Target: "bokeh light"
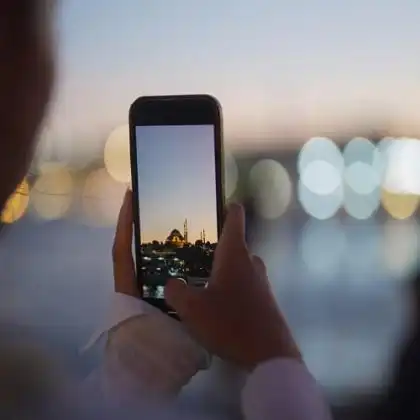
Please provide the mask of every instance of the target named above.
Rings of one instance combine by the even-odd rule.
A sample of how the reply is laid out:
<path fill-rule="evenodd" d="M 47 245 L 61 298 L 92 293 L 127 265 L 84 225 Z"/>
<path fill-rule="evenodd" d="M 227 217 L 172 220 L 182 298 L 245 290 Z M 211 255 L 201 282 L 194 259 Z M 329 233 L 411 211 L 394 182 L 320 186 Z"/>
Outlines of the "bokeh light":
<path fill-rule="evenodd" d="M 365 220 L 371 217 L 378 209 L 380 205 L 380 179 L 376 171 L 371 165 L 360 160 L 357 160 L 347 166 L 344 172 L 344 208 L 349 215 L 358 220 Z"/>
<path fill-rule="evenodd" d="M 387 150 L 387 162 L 383 188 L 388 191 L 397 194 L 412 194 L 416 195 L 420 194 L 420 166 L 418 163 L 420 160 L 420 143 L 417 139 L 405 138 L 399 138 L 391 143 Z"/>
<path fill-rule="evenodd" d="M 6 203 L 4 208 L 1 214 L 1 223 L 11 224 L 19 220 L 25 213 L 28 207 L 29 201 L 29 184 L 25 178 L 18 186 L 15 191 L 10 197 Z"/>
<path fill-rule="evenodd" d="M 235 159 L 233 155 L 229 151 L 225 151 L 224 158 L 224 167 L 225 175 L 224 173 L 225 189 L 225 198 L 228 200 L 235 194 L 237 187 L 239 176 L 239 172 L 237 164 Z"/>
<path fill-rule="evenodd" d="M 345 147 L 343 151 L 343 157 L 345 166 L 348 167 L 352 165 L 357 162 L 360 162 L 370 166 L 372 165 L 378 152 L 375 145 L 369 140 L 365 138 L 360 137 L 356 137 L 349 141 Z"/>
<path fill-rule="evenodd" d="M 420 168 L 418 164 L 420 157 L 420 142 L 416 139 L 402 137 L 395 139 L 390 138 L 382 140 L 381 145 L 385 163 L 385 167 L 382 187 L 383 187 L 381 200 L 384 208 L 393 218 L 400 220 L 407 219 L 414 215 L 419 205 L 420 185 Z"/>
<path fill-rule="evenodd" d="M 369 139 L 362 137 L 355 137 L 346 145 L 343 151 L 343 156 L 345 167 L 343 176 L 344 188 L 344 208 L 349 215 L 354 218 L 360 220 L 367 220 L 377 211 L 380 205 L 380 196 L 381 174 L 377 167 L 382 165 L 381 155 L 377 148 Z"/>
<path fill-rule="evenodd" d="M 372 165 L 373 168 L 376 172 L 382 184 L 384 180 L 389 162 L 389 152 L 392 146 L 396 139 L 392 137 L 385 137 L 377 143 L 376 148 L 376 153 L 375 153 Z"/>
<path fill-rule="evenodd" d="M 307 142 L 300 151 L 298 159 L 298 170 L 299 174 L 298 195 L 299 200 L 304 210 L 312 217 L 323 220 L 333 217 L 343 204 L 343 189 L 342 174 L 344 167 L 344 161 L 340 150 L 337 146 L 331 139 L 320 137 L 314 137 Z"/>
<path fill-rule="evenodd" d="M 341 174 L 338 169 L 328 162 L 321 160 L 317 160 L 307 164 L 300 177 L 301 183 L 313 193 L 319 195 L 330 195 L 341 186 Z"/>
<path fill-rule="evenodd" d="M 105 168 L 101 168 L 90 173 L 85 182 L 83 193 L 83 208 L 87 223 L 96 226 L 111 226 L 116 223 L 124 195 L 127 189 L 127 185 L 118 182 L 110 176 Z"/>
<path fill-rule="evenodd" d="M 324 220 L 331 218 L 335 215 L 343 204 L 343 189 L 341 185 L 331 194 L 327 195 L 319 195 L 312 192 L 299 180 L 298 189 L 298 199 L 306 213 L 317 219 Z"/>
<path fill-rule="evenodd" d="M 389 215 L 396 219 L 401 220 L 409 218 L 415 213 L 418 207 L 420 199 L 418 195 L 410 194 L 402 194 L 390 192 L 386 190 L 382 190 L 382 205 Z"/>
<path fill-rule="evenodd" d="M 261 217 L 272 220 L 277 218 L 284 214 L 291 202 L 292 196 L 292 184 L 288 172 L 278 161 L 268 159 L 258 161 L 251 169 L 249 179 L 249 183 L 252 196 L 254 197 L 257 211 Z"/>
<path fill-rule="evenodd" d="M 347 186 L 344 189 L 344 204 L 343 206 L 347 213 L 352 217 L 359 220 L 366 220 L 373 216 L 380 207 L 380 198 L 381 196 L 380 189 L 378 188 L 374 190 L 369 194 L 360 194 L 356 192 L 352 189 Z"/>
<path fill-rule="evenodd" d="M 116 181 L 127 184 L 131 182 L 130 150 L 129 141 L 129 125 L 125 125 L 117 128 L 110 134 L 106 142 L 104 150 L 104 165 L 111 177 L 113 177 Z"/>
<path fill-rule="evenodd" d="M 374 168 L 370 165 L 361 161 L 357 161 L 352 163 L 345 169 L 344 174 L 344 182 L 355 192 L 362 195 L 368 195 L 373 193 L 380 188 L 380 179 L 377 173 Z"/>
<path fill-rule="evenodd" d="M 301 175 L 308 165 L 315 161 L 323 161 L 328 163 L 334 167 L 340 173 L 344 168 L 344 161 L 340 150 L 337 146 L 331 139 L 323 137 L 314 137 L 304 144 L 298 156 L 298 171 Z"/>
<path fill-rule="evenodd" d="M 65 216 L 71 206 L 73 198 L 74 186 L 73 178 L 67 168 L 59 164 L 44 164 L 40 169 L 40 175 L 36 181 L 31 191 L 31 206 L 39 217 L 46 220 L 52 220 L 59 219 Z"/>

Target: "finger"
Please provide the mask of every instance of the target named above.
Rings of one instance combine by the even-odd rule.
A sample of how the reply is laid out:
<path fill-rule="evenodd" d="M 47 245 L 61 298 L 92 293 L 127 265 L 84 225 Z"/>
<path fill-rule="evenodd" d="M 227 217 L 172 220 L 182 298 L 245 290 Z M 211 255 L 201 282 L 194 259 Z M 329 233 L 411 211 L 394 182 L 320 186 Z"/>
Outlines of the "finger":
<path fill-rule="evenodd" d="M 135 268 L 132 253 L 133 223 L 132 194 L 131 191 L 127 191 L 119 214 L 113 248 L 113 263 L 114 273 L 115 291 L 133 296 L 140 296 L 139 288 L 136 283 Z"/>
<path fill-rule="evenodd" d="M 184 279 L 172 278 L 168 280 L 168 281 L 165 287 L 165 298 L 166 302 L 171 308 L 175 310 L 182 320 L 183 319 L 188 316 L 188 312 L 191 311 L 191 306 L 194 305 L 194 301 L 197 296 L 197 289 L 192 288 L 188 286 Z"/>
<path fill-rule="evenodd" d="M 268 289 L 275 300 L 276 300 L 275 296 L 274 296 L 271 282 L 269 280 L 266 266 L 263 260 L 259 257 L 253 254 L 252 259 L 252 263 L 256 274 L 258 278 L 264 282 L 268 287 Z"/>
<path fill-rule="evenodd" d="M 222 234 L 219 243 L 230 242 L 234 242 L 239 241 L 245 243 L 245 214 L 243 206 L 236 203 L 234 203 L 229 206 L 223 228 Z"/>
<path fill-rule="evenodd" d="M 253 255 L 252 258 L 252 262 L 255 270 L 259 278 L 263 279 L 267 279 L 267 270 L 264 261 L 259 257 L 255 255 Z"/>
<path fill-rule="evenodd" d="M 222 234 L 219 240 L 215 253 L 214 260 L 215 258 L 214 264 L 217 268 L 220 259 L 224 256 L 229 257 L 233 255 L 235 251 L 239 249 L 244 250 L 246 249 L 245 234 L 245 215 L 243 207 L 238 204 L 231 204 L 229 207 L 223 228 Z"/>

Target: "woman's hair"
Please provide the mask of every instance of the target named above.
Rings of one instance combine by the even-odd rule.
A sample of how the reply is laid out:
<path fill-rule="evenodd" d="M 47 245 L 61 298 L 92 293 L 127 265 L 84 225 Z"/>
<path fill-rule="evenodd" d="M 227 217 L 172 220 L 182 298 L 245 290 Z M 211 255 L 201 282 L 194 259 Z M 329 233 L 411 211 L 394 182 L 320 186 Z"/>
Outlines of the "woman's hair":
<path fill-rule="evenodd" d="M 1 150 L 0 157 L 0 209 L 4 206 L 8 198 L 26 174 L 31 161 L 37 137 L 37 133 L 41 126 L 49 101 L 53 86 L 55 65 L 55 44 L 53 36 L 53 3 L 49 0 L 4 0 L 2 4 L 0 16 L 0 26 L 2 33 L 0 40 L 0 58 L 1 62 L 0 75 L 0 130 L 2 134 L 0 141 Z"/>

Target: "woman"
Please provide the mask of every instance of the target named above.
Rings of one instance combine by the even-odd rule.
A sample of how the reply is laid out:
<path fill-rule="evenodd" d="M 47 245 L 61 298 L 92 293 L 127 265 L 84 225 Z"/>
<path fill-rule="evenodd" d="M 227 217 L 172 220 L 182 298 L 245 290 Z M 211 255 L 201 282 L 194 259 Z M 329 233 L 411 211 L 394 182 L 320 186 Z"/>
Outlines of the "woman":
<path fill-rule="evenodd" d="M 258 258 L 250 255 L 246 246 L 243 208 L 235 204 L 229 210 L 215 256 L 209 287 L 204 290 L 194 289 L 177 280 L 169 282 L 165 292 L 168 302 L 180 315 L 183 324 L 175 322 L 138 299 L 131 248 L 132 229 L 131 196 L 127 193 L 120 215 L 113 252 L 116 289 L 114 313 L 103 329 L 112 329 L 104 364 L 99 372 L 88 381 L 78 399 L 70 390 L 57 395 L 57 382 L 46 380 L 51 377 L 51 369 L 42 369 L 37 361 L 13 356 L 15 364 L 3 363 L 0 370 L 1 406 L 5 418 L 14 415 L 8 392 L 16 382 L 15 372 L 22 371 L 22 361 L 28 362 L 25 368 L 28 373 L 36 366 L 32 375 L 19 377 L 19 387 L 15 387 L 18 397 L 23 395 L 30 379 L 45 386 L 41 388 L 55 393 L 52 401 L 47 392 L 34 394 L 29 414 L 56 417 L 70 414 L 72 418 L 88 417 L 137 418 L 185 418 L 185 413 L 178 411 L 172 403 L 167 410 L 162 402 L 172 398 L 198 369 L 205 366 L 206 354 L 203 349 L 238 367 L 248 374 L 242 394 L 241 408 L 246 419 L 329 419 L 330 414 L 318 387 L 303 363 L 298 349 L 271 292 L 264 263 Z M 3 0 L 0 7 L 0 57 L 2 65 L 0 72 L 0 122 L 1 142 L 0 165 L 0 209 L 27 172 L 38 131 L 47 108 L 53 85 L 54 67 L 54 46 L 52 30 L 53 3 L 47 0 Z M 137 371 L 137 357 L 131 352 L 135 344 L 139 350 L 141 366 Z M 154 333 L 157 326 L 160 334 Z"/>

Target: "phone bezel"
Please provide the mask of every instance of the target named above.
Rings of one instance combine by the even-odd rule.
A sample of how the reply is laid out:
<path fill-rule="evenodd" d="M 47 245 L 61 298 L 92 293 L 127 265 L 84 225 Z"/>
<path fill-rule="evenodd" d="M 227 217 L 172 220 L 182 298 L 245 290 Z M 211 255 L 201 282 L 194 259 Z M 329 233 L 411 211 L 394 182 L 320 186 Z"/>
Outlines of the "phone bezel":
<path fill-rule="evenodd" d="M 141 273 L 141 218 L 139 202 L 139 195 L 136 136 L 136 127 L 141 126 L 184 125 L 214 125 L 214 143 L 216 183 L 217 223 L 218 239 L 221 234 L 223 224 L 225 203 L 224 184 L 224 167 L 223 144 L 222 113 L 220 103 L 212 95 L 176 95 L 174 96 L 143 96 L 136 99 L 131 106 L 129 111 L 130 155 L 133 196 L 134 236 L 135 244 L 135 259 L 137 282 L 142 299 L 173 317 L 178 318 L 174 310 L 167 305 L 164 299 L 143 298 L 143 293 Z"/>

